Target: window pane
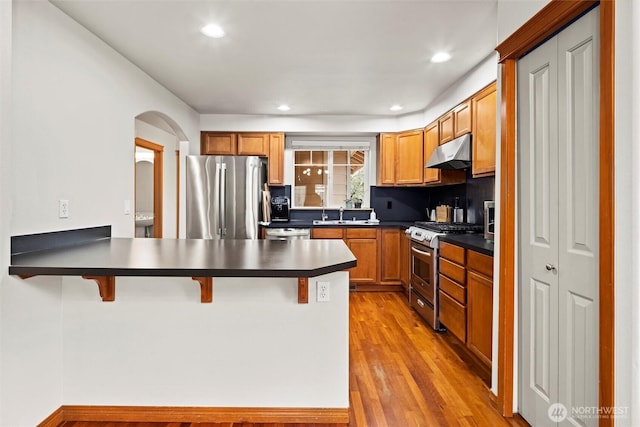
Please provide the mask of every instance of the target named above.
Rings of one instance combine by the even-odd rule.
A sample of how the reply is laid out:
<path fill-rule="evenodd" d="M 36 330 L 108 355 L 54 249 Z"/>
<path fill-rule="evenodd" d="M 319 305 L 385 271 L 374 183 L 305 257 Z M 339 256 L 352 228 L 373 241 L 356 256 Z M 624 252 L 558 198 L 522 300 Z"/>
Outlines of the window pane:
<path fill-rule="evenodd" d="M 327 175 L 324 172 L 324 167 L 306 166 L 295 166 L 295 170 L 294 205 L 299 206 L 322 206 L 322 202 L 325 192 Z"/>
<path fill-rule="evenodd" d="M 325 165 L 327 164 L 328 154 L 326 151 L 313 151 L 312 154 L 312 164 L 317 165 Z"/>
<path fill-rule="evenodd" d="M 354 151 L 349 151 L 350 163 L 352 165 L 364 165 L 364 151 L 362 150 L 358 150 Z"/>
<path fill-rule="evenodd" d="M 345 206 L 345 201 L 348 199 L 347 194 L 347 183 L 349 179 L 348 170 L 348 166 L 344 165 L 334 165 L 333 170 L 332 168 L 333 173 L 332 198 L 332 206 Z"/>
<path fill-rule="evenodd" d="M 333 158 L 334 164 L 339 164 L 344 165 L 348 164 L 348 152 L 346 151 L 334 151 L 333 154 Z"/>
<path fill-rule="evenodd" d="M 311 152 L 309 151 L 295 151 L 295 163 L 296 165 L 301 164 L 310 164 L 311 162 Z"/>

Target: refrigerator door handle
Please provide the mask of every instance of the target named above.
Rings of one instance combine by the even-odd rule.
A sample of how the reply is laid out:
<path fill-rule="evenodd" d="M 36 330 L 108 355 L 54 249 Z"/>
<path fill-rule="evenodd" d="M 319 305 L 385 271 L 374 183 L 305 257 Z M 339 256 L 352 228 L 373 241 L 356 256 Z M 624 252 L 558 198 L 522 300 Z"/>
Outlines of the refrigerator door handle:
<path fill-rule="evenodd" d="M 219 206 L 220 206 L 219 212 L 220 218 L 221 235 L 223 236 L 227 234 L 226 225 L 226 202 L 227 204 L 226 195 L 226 187 L 227 171 L 226 164 L 222 163 L 221 165 L 220 176 L 220 202 Z"/>

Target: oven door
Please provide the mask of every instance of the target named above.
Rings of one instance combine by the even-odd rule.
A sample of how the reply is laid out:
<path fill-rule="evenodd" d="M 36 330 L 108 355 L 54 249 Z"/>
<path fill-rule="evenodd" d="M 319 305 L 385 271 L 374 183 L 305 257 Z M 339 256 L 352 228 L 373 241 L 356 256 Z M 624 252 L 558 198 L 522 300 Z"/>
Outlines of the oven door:
<path fill-rule="evenodd" d="M 437 320 L 437 291 L 435 281 L 435 251 L 431 248 L 416 242 L 411 242 L 411 283 L 412 291 L 410 295 L 411 300 L 411 304 L 416 310 L 427 322 L 433 329 L 438 329 Z"/>

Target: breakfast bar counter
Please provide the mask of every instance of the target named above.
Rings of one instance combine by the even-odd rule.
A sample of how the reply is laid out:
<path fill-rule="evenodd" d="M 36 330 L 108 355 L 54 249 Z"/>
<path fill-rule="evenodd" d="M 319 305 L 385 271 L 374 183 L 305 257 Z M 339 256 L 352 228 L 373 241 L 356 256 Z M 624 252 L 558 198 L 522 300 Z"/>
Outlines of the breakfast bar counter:
<path fill-rule="evenodd" d="M 112 301 L 114 297 L 115 276 L 180 277 L 191 277 L 203 286 L 202 302 L 210 302 L 210 296 L 205 294 L 211 286 L 211 277 L 298 277 L 300 282 L 299 292 L 303 292 L 308 278 L 343 270 L 356 266 L 356 259 L 341 240 L 295 240 L 291 241 L 245 240 L 159 239 L 127 238 L 112 238 L 110 226 L 83 229 L 12 237 L 10 274 L 25 278 L 44 275 L 79 276 L 97 281 L 104 301 Z M 299 302 L 305 303 L 305 295 L 299 295 Z"/>

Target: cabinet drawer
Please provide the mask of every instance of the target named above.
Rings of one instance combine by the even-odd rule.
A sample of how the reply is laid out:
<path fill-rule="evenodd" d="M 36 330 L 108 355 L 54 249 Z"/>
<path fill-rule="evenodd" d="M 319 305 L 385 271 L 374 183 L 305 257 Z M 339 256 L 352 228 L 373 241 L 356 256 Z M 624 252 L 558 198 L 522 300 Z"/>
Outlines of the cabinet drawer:
<path fill-rule="evenodd" d="M 445 276 L 440 274 L 439 279 L 439 284 L 440 290 L 444 291 L 450 296 L 462 304 L 466 304 L 466 288 L 456 283 Z"/>
<path fill-rule="evenodd" d="M 440 256 L 448 259 L 449 260 L 461 265 L 465 265 L 465 249 L 461 247 L 444 242 L 440 242 Z"/>
<path fill-rule="evenodd" d="M 445 292 L 440 291 L 439 295 L 440 297 L 439 318 L 442 323 L 446 326 L 447 330 L 457 337 L 463 342 L 466 342 L 466 308 L 462 305 L 450 297 Z"/>
<path fill-rule="evenodd" d="M 469 250 L 467 256 L 467 268 L 474 271 L 482 274 L 490 278 L 494 277 L 493 276 L 493 257 L 489 256 L 473 251 Z"/>
<path fill-rule="evenodd" d="M 343 239 L 343 228 L 322 228 L 313 228 L 311 231 L 311 237 L 314 239 Z"/>
<path fill-rule="evenodd" d="M 431 325 L 434 320 L 434 312 L 433 308 L 422 296 L 415 292 L 410 292 L 410 304 L 418 313 L 421 317 Z"/>
<path fill-rule="evenodd" d="M 346 238 L 349 239 L 355 238 L 360 239 L 377 239 L 377 229 L 373 228 L 346 228 Z"/>
<path fill-rule="evenodd" d="M 446 259 L 440 257 L 439 262 L 439 269 L 440 273 L 444 275 L 453 280 L 461 285 L 465 285 L 466 281 L 466 275 L 465 268 Z"/>

